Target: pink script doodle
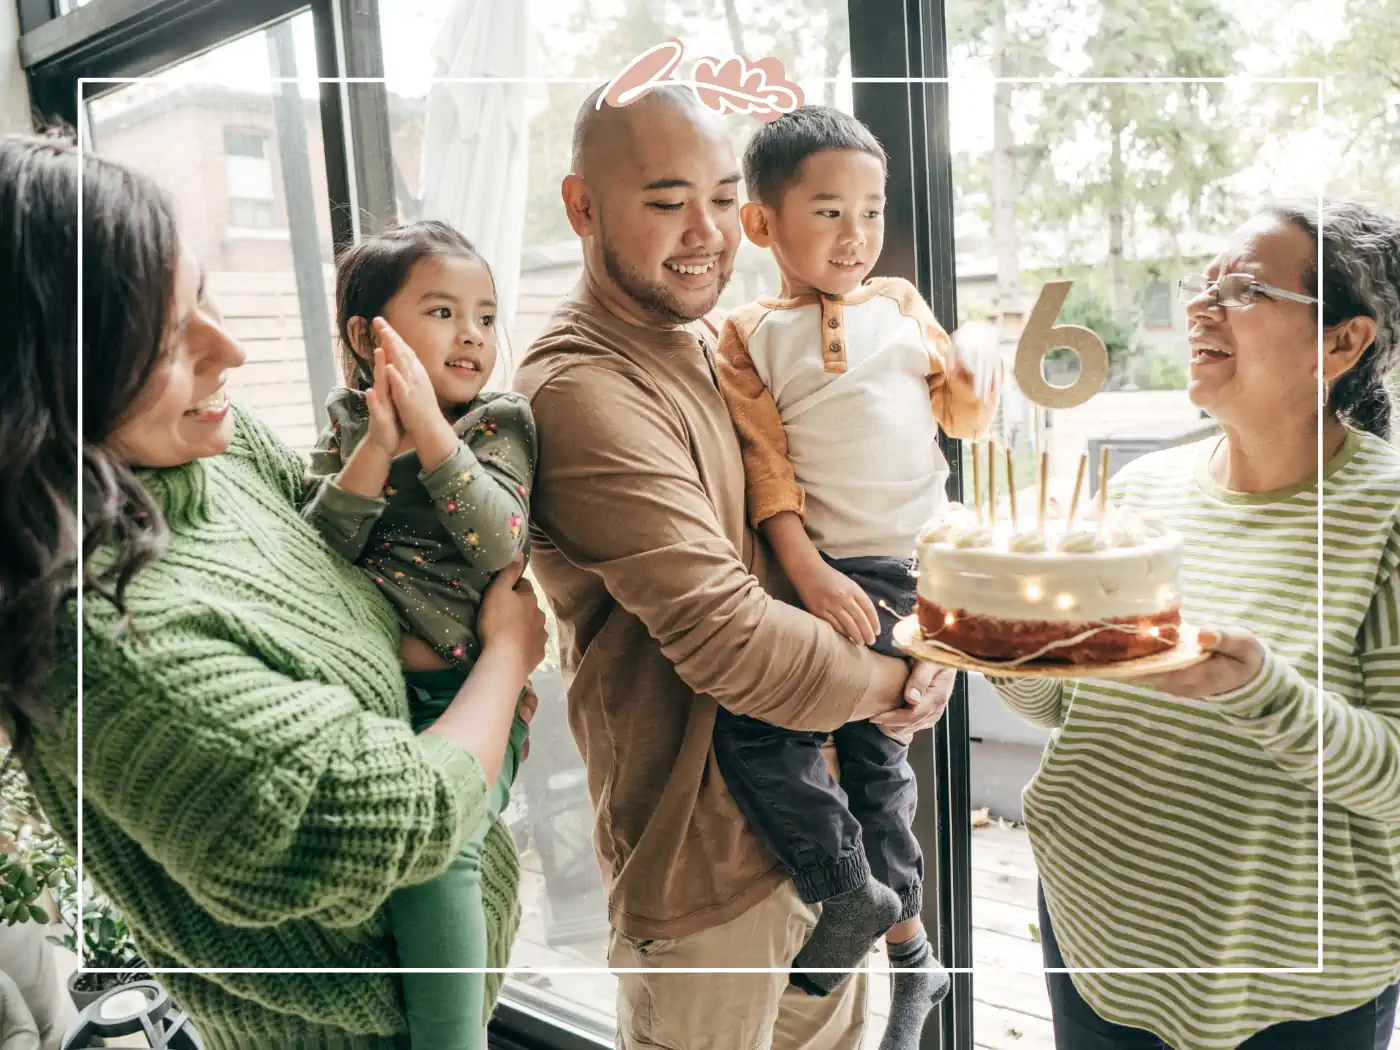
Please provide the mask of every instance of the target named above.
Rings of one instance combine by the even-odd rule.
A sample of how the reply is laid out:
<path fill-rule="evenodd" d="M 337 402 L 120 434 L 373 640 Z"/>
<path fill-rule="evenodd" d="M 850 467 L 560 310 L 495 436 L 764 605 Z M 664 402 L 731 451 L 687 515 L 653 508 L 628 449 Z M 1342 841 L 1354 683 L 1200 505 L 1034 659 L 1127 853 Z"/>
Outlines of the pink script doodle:
<path fill-rule="evenodd" d="M 788 79 L 780 59 L 770 57 L 751 62 L 739 55 L 724 60 L 704 56 L 695 62 L 691 80 L 672 80 L 669 75 L 679 66 L 685 47 L 680 40 L 672 39 L 652 47 L 628 64 L 607 86 L 597 103 L 598 109 L 605 103 L 623 107 L 644 96 L 660 83 L 691 87 L 702 104 L 718 113 L 750 113 L 760 121 L 768 122 L 803 105 L 804 97 L 801 87 Z"/>

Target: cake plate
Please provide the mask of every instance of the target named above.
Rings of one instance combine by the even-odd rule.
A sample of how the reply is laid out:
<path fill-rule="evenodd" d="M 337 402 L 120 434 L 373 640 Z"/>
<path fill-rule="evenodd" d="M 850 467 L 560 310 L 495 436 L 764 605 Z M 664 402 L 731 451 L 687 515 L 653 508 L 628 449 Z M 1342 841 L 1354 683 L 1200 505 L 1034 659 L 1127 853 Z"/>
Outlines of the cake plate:
<path fill-rule="evenodd" d="M 917 615 L 910 615 L 894 625 L 892 637 L 896 646 L 916 659 L 960 670 L 1004 677 L 1094 678 L 1104 680 L 1130 679 L 1180 670 L 1204 661 L 1211 654 L 1200 647 L 1195 626 L 1180 622 L 1178 644 L 1173 648 L 1151 656 L 1104 664 L 1071 664 L 1059 662 L 1032 661 L 1013 666 L 954 653 L 928 643 L 923 639 Z"/>

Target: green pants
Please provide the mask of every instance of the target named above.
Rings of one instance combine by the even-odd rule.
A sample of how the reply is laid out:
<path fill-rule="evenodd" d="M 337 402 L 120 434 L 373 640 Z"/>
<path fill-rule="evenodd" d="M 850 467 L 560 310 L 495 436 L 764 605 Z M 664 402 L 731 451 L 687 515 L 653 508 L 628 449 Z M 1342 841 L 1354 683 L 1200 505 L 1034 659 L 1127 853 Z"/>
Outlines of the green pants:
<path fill-rule="evenodd" d="M 528 727 L 517 714 L 511 730 L 499 778 L 490 793 L 485 816 L 444 873 L 430 882 L 399 888 L 390 898 L 387 912 L 402 968 L 469 968 L 486 966 L 488 942 L 480 878 L 481 847 L 486 833 L 505 807 L 521 758 Z M 412 1050 L 485 1050 L 484 973 L 404 974 L 402 978 Z M 466 676 L 458 669 L 406 673 L 410 714 L 415 732 L 422 732 L 438 718 L 455 697 Z"/>

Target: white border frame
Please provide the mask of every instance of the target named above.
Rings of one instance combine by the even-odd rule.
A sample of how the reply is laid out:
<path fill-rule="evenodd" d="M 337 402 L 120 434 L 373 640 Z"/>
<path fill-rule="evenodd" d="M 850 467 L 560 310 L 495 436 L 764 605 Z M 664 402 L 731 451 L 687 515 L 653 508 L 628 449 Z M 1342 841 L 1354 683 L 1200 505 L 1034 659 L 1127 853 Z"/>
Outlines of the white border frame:
<path fill-rule="evenodd" d="M 1318 467 L 1317 706 L 1318 966 L 1310 968 L 1288 967 L 1119 968 L 1107 967 L 980 967 L 982 973 L 1229 974 L 1316 973 L 1325 972 L 1323 740 L 1322 736 L 1324 668 L 1323 628 L 1324 564 L 1323 492 L 1324 478 L 1322 426 L 1318 427 L 1317 447 Z M 1324 89 L 1330 78 L 1229 76 L 1223 77 L 939 77 L 908 78 L 870 77 L 805 77 L 802 83 L 886 83 L 963 85 L 1020 84 L 1194 83 L 1207 84 L 1312 84 L 1316 88 L 1317 132 L 1324 127 Z M 237 974 L 397 973 L 586 974 L 641 974 L 658 972 L 659 968 L 561 967 L 522 966 L 467 968 L 218 968 L 144 967 L 146 973 Z M 78 636 L 77 750 L 77 907 L 80 931 L 83 911 L 83 642 L 84 638 L 83 589 L 79 586 L 77 600 Z M 166 81 L 174 84 L 201 83 L 158 75 L 145 77 L 80 77 L 77 81 L 79 184 L 77 221 L 81 232 L 83 219 L 83 157 L 86 135 L 85 85 Z M 78 478 L 82 478 L 83 418 L 83 238 L 80 231 L 77 251 L 78 435 Z M 430 84 L 505 83 L 598 85 L 598 78 L 568 77 L 432 77 Z M 260 77 L 257 84 L 304 83 L 336 84 L 387 83 L 387 77 L 341 77 Z M 791 968 L 724 967 L 704 968 L 663 968 L 669 973 L 789 973 Z M 1322 242 L 1325 169 L 1320 169 L 1316 202 L 1319 223 L 1316 265 L 1319 282 L 1323 273 Z M 1319 306 L 1317 329 L 1318 395 L 1322 401 L 1323 332 L 1322 311 Z M 83 937 L 77 936 L 79 974 L 117 974 L 123 969 L 83 967 Z M 945 972 L 976 975 L 979 967 L 948 967 Z M 81 482 L 77 494 L 77 520 L 82 521 L 83 499 Z M 858 972 L 834 968 L 811 968 L 811 972 Z M 81 529 L 79 533 L 79 565 L 83 560 Z M 872 973 L 893 972 L 877 968 Z"/>

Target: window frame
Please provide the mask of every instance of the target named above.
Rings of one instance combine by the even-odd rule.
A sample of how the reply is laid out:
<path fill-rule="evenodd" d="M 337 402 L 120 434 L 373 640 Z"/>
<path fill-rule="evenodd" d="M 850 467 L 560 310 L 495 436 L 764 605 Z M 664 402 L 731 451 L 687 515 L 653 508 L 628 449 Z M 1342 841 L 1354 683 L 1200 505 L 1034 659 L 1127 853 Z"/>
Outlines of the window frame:
<path fill-rule="evenodd" d="M 86 119 L 78 100 L 78 78 L 151 76 L 245 35 L 307 11 L 312 12 L 318 69 L 325 78 L 382 75 L 382 58 L 376 70 L 372 64 L 379 48 L 377 0 L 95 0 L 64 15 L 56 14 L 57 0 L 21 0 L 20 62 L 27 76 L 33 109 L 42 119 L 76 126 Z M 344 83 L 320 84 L 320 118 L 334 252 L 353 244 L 361 227 L 379 222 L 376 216 L 393 215 L 392 178 L 365 150 L 352 157 L 346 113 L 352 109 L 362 119 L 371 120 L 375 91 L 348 94 Z M 325 311 L 325 318 L 306 319 L 307 366 L 317 426 L 327 424 L 324 402 L 341 377 L 330 340 L 329 312 L 321 283 L 318 245 L 299 280 L 316 300 L 315 312 Z M 83 104 L 120 89 L 121 84 L 84 84 Z M 377 88 L 387 138 L 387 107 L 382 83 Z M 387 180 L 389 205 L 366 194 L 378 193 Z"/>
<path fill-rule="evenodd" d="M 853 93 L 855 115 L 874 131 L 891 156 L 886 209 L 886 239 L 877 272 L 907 278 L 919 288 L 948 332 L 957 328 L 951 132 L 948 83 L 855 83 Z M 936 853 L 926 868 L 937 875 L 938 893 L 925 895 L 922 919 L 931 936 L 936 932 L 939 958 L 949 968 L 972 967 L 970 735 L 967 676 L 959 672 L 947 711 L 933 732 L 917 735 L 909 753 L 921 799 L 927 800 L 916 812 L 914 832 L 926 851 L 934 843 Z M 848 0 L 852 77 L 948 77 L 946 0 Z M 942 1025 L 925 1027 L 920 1050 L 973 1050 L 973 990 L 971 973 L 953 973 L 951 990 L 940 1013 Z M 950 499 L 961 499 L 963 467 L 960 444 L 940 434 L 940 443 L 951 470 L 946 488 Z"/>

